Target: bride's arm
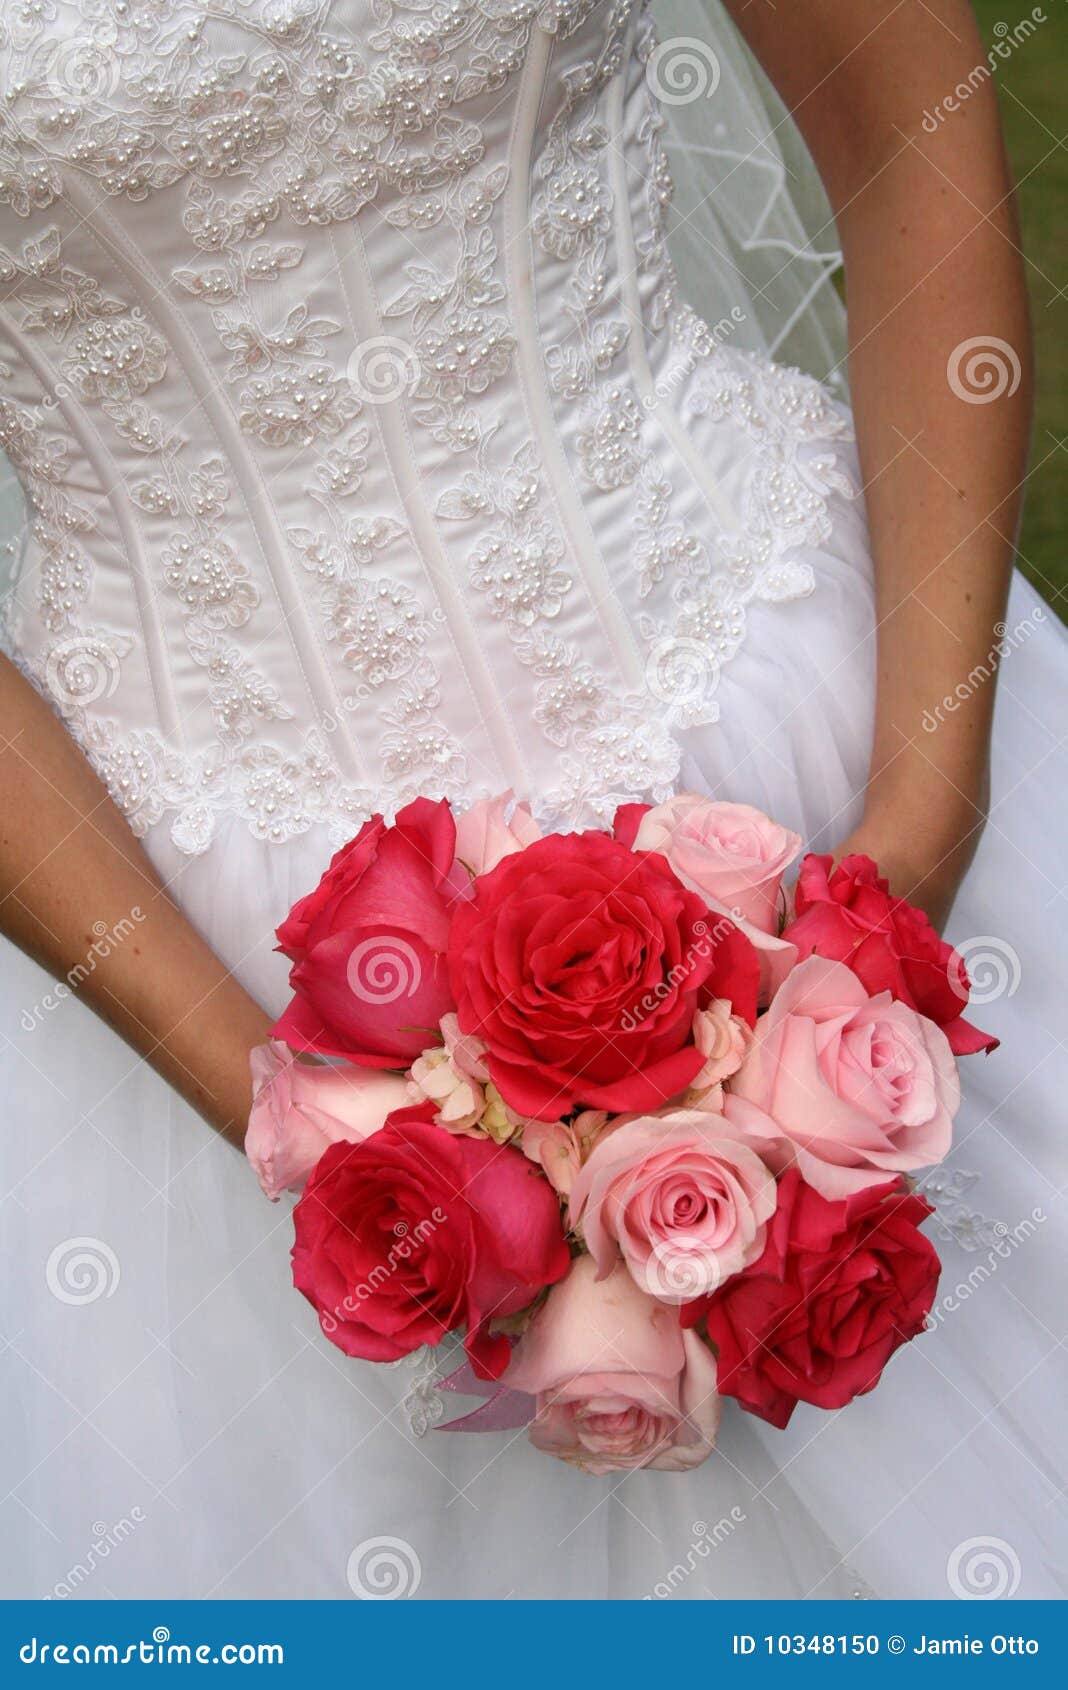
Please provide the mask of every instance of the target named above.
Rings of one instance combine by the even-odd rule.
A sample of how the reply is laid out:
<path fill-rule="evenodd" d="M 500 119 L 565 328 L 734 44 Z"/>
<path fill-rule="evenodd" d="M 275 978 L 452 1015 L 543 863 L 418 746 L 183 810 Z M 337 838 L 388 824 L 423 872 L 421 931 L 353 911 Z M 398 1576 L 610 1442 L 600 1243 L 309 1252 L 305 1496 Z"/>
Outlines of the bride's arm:
<path fill-rule="evenodd" d="M 987 58 L 966 0 L 799 0 L 777 7 L 727 0 L 729 9 L 800 125 L 828 190 L 843 245 L 849 318 L 849 375 L 875 560 L 878 625 L 876 732 L 864 817 L 848 844 L 880 858 L 897 890 L 919 902 L 941 924 L 976 844 L 986 806 L 993 683 L 988 679 L 1006 598 L 1026 467 L 1031 399 L 1029 323 L 1018 233 L 991 77 L 972 74 Z M 987 345 L 1006 370 L 1006 393 L 986 403 L 963 397 L 947 372 L 969 339 Z M 967 695 L 958 709 L 935 711 L 962 682 Z"/>
<path fill-rule="evenodd" d="M 76 972 L 79 995 L 221 1132 L 240 1143 L 250 1104 L 248 1049 L 265 1038 L 270 1022 L 172 903 L 149 861 L 85 759 L 47 705 L 6 659 L 0 657 L 0 929 L 61 980 Z M 98 934 L 117 930 L 127 936 L 113 946 L 98 945 Z"/>

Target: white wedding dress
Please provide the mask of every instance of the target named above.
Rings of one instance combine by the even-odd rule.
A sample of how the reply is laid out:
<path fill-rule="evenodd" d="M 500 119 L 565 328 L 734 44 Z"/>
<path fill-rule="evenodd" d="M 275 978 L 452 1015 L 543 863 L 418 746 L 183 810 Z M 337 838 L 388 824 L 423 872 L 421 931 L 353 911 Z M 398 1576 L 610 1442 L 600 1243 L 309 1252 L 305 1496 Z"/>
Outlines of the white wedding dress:
<path fill-rule="evenodd" d="M 5 607 L 6 647 L 61 712 L 193 922 L 268 1008 L 288 996 L 272 928 L 364 818 L 421 792 L 466 800 L 513 786 L 559 827 L 596 823 L 617 803 L 695 787 L 760 805 L 826 848 L 855 820 L 870 739 L 874 664 L 871 566 L 847 408 L 824 386 L 749 350 L 722 271 L 690 310 L 665 247 L 670 193 L 644 0 L 45 0 L 0 24 L 0 436 L 27 503 Z M 289 1204 L 269 1207 L 246 1166 L 80 1004 L 9 947 L 3 951 L 2 1325 L 0 1585 L 5 1596 L 642 1598 L 1068 1594 L 1064 1404 L 1064 752 L 1056 733 L 1068 664 L 1064 633 L 1021 581 L 1013 594 L 997 717 L 993 817 L 953 919 L 978 976 L 977 1020 L 1004 1040 L 996 1056 L 970 1058 L 954 1156 L 927 1180 L 945 1272 L 937 1329 L 899 1354 L 878 1392 L 834 1416 L 803 1407 L 783 1434 L 727 1406 L 719 1453 L 695 1474 L 591 1479 L 530 1450 L 522 1434 L 450 1435 L 433 1356 L 385 1368 L 351 1363 L 327 1343 L 288 1278 Z M 94 942 L 136 943 L 135 911 L 126 927 Z"/>

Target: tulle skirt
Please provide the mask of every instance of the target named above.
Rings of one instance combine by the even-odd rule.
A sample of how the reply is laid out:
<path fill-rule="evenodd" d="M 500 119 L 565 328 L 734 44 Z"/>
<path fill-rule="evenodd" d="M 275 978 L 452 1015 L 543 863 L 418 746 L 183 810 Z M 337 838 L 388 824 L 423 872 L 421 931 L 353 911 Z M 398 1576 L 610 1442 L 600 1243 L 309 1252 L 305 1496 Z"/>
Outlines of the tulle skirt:
<path fill-rule="evenodd" d="M 350 1362 L 329 1344 L 289 1280 L 290 1202 L 268 1206 L 246 1165 L 76 1000 L 8 946 L 3 963 L 3 1408 L 0 1581 L 5 1596 L 339 1598 L 1057 1597 L 1068 1593 L 1064 1319 L 1066 1096 L 1063 850 L 1068 762 L 1055 725 L 1068 674 L 1068 639 L 1021 580 L 1010 603 L 996 725 L 992 816 L 950 930 L 972 964 L 980 1023 L 1003 1039 L 999 1052 L 965 1062 L 965 1100 L 950 1161 L 925 1180 L 945 1269 L 931 1331 L 896 1355 L 877 1391 L 836 1414 L 801 1406 L 784 1434 L 727 1405 L 718 1452 L 696 1473 L 588 1477 L 533 1451 L 522 1433 L 470 1435 L 440 1429 L 466 1406 L 436 1392 L 441 1356 L 420 1355 L 389 1368 Z M 764 806 L 819 848 L 840 839 L 855 819 L 870 740 L 873 643 L 867 549 L 860 514 L 843 510 L 827 553 L 812 557 L 820 590 L 787 611 L 756 607 L 746 647 L 723 678 L 721 725 L 687 735 L 685 784 Z M 237 825 L 224 826 L 206 857 L 181 858 L 160 832 L 147 845 L 185 910 L 269 1009 L 286 1000 L 285 963 L 271 950 L 274 923 L 319 878 L 329 844 L 312 833 L 283 846 L 259 844 Z"/>

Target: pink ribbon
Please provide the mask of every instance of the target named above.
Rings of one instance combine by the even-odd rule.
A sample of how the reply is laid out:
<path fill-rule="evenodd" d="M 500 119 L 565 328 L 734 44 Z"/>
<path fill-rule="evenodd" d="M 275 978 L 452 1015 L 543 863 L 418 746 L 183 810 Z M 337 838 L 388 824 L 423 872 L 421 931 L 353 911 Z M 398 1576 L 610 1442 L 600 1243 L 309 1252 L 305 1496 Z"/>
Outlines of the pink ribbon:
<path fill-rule="evenodd" d="M 481 1380 L 474 1372 L 469 1362 L 465 1361 L 455 1372 L 439 1382 L 439 1389 L 463 1395 L 473 1395 L 488 1398 L 478 1408 L 435 1429 L 439 1431 L 483 1432 L 511 1430 L 526 1426 L 534 1417 L 536 1404 L 534 1397 L 494 1382 Z"/>

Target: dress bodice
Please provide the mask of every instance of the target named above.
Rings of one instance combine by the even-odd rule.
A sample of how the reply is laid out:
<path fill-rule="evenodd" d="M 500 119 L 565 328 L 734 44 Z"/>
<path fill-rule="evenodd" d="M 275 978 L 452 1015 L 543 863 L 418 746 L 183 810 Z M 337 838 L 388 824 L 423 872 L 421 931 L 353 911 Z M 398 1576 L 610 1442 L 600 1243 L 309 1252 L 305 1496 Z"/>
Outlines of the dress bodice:
<path fill-rule="evenodd" d="M 680 299 L 666 244 L 669 195 L 652 21 L 639 0 L 41 0 L 11 7 L 0 33 L 0 438 L 27 494 L 26 538 L 6 616 L 7 646 L 57 705 L 139 831 L 166 817 L 182 850 L 203 850 L 220 811 L 237 811 L 260 838 L 285 839 L 323 820 L 339 831 L 420 791 L 468 798 L 512 784 L 571 822 L 673 787 L 686 734 L 716 720 L 719 673 L 744 641 L 747 604 L 805 595 L 814 584 L 805 553 L 828 532 L 827 500 L 851 492 L 837 450 L 849 419 L 816 382 L 732 349 L 730 314 L 709 327 Z"/>

